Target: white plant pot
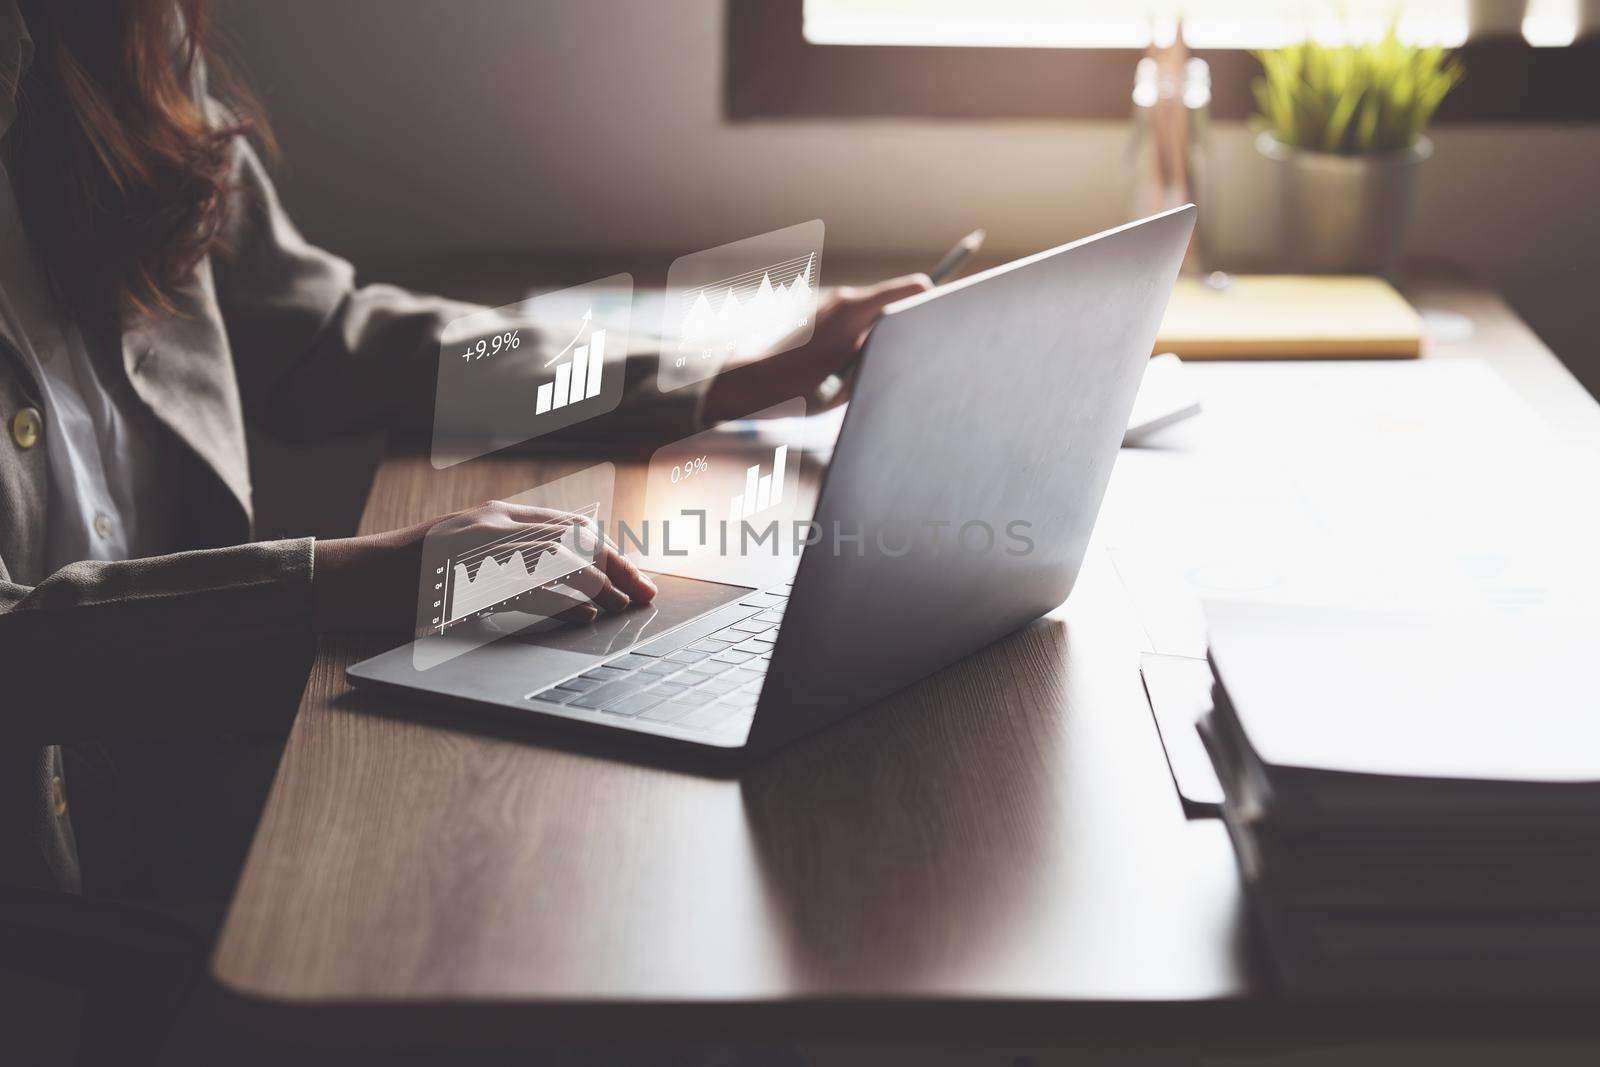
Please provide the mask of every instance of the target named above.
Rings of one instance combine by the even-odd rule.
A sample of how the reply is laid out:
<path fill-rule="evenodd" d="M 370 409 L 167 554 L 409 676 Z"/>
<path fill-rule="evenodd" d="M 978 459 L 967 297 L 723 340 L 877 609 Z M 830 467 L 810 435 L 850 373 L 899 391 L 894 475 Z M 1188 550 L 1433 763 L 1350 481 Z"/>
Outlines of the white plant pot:
<path fill-rule="evenodd" d="M 1413 198 L 1416 170 L 1432 153 L 1432 142 L 1424 136 L 1408 150 L 1368 155 L 1346 155 L 1290 149 L 1264 131 L 1256 141 L 1258 151 L 1273 163 L 1278 197 L 1276 226 L 1280 269 L 1300 273 L 1362 273 L 1391 275 L 1396 269 Z"/>
<path fill-rule="evenodd" d="M 1520 37 L 1522 33 L 1522 27 L 1527 7 L 1527 0 L 1470 0 L 1468 7 L 1468 39 L 1477 40 L 1492 38 Z"/>

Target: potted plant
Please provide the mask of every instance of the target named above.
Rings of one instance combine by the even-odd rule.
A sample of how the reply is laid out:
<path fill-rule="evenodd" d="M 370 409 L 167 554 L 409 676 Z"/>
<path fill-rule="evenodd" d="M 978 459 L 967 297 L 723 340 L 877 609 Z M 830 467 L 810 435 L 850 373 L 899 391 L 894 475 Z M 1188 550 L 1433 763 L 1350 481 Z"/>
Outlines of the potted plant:
<path fill-rule="evenodd" d="M 1396 264 L 1412 196 L 1416 168 L 1432 155 L 1432 143 L 1423 133 L 1441 101 L 1463 75 L 1461 64 L 1443 48 L 1410 46 L 1399 41 L 1392 24 L 1382 39 L 1364 44 L 1326 45 L 1311 41 L 1256 53 L 1265 73 L 1254 84 L 1262 128 L 1256 142 L 1258 150 L 1274 164 L 1279 196 L 1278 234 L 1283 268 L 1302 272 L 1390 274 Z"/>

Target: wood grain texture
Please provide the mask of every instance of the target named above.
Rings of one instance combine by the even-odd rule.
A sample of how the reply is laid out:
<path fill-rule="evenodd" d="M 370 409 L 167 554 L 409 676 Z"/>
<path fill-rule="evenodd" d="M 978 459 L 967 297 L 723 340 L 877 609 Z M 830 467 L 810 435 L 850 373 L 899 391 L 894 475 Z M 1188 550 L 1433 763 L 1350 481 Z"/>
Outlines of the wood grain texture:
<path fill-rule="evenodd" d="M 976 1026 L 1055 1034 L 1229 1028 L 1328 1027 L 1331 1016 L 1257 1000 L 1263 981 L 1244 950 L 1241 895 L 1222 826 L 1183 819 L 1138 680 L 1141 632 L 1110 566 L 1096 553 L 1069 602 L 1051 616 L 885 701 L 732 777 L 708 777 L 518 730 L 439 719 L 394 697 L 351 692 L 342 671 L 380 647 L 350 640 L 324 643 L 213 962 L 214 977 L 241 1016 L 262 1029 L 343 1032 L 352 1040 L 409 1032 L 462 1042 L 492 1031 L 508 1042 L 574 1027 L 603 1030 L 701 1025 L 727 1035 L 742 1027 L 942 1030 Z M 1418 289 L 1425 303 L 1468 311 L 1480 324 L 1474 341 L 1435 355 L 1486 357 L 1563 434 L 1593 435 L 1600 416 L 1576 383 L 1496 299 L 1459 285 Z M 422 456 L 391 456 L 380 469 L 363 522 L 374 531 L 526 488 L 557 472 L 549 462 L 490 459 L 436 473 Z M 1373 1029 L 1418 1027 L 1443 1013 L 1367 1013 Z M 1537 1025 L 1556 1033 L 1574 1017 L 1545 1014 Z"/>

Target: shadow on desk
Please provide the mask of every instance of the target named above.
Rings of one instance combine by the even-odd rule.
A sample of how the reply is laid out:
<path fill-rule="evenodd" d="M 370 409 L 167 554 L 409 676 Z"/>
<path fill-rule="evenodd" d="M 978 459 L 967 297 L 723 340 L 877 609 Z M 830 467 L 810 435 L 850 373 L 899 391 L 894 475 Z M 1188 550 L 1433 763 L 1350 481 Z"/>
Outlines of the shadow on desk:
<path fill-rule="evenodd" d="M 753 766 L 741 779 L 745 815 L 772 910 L 789 929 L 794 980 L 805 986 L 905 992 L 939 988 L 947 978 L 970 978 L 986 957 L 1027 932 L 1014 927 L 1018 917 L 1035 913 L 1028 900 L 1052 884 L 1038 873 L 1055 867 L 1068 840 L 1053 831 L 1050 766 L 1058 765 L 1062 731 L 1040 718 L 1070 714 L 1060 682 L 1067 666 L 1068 625 L 1045 618 L 967 658 L 936 685 L 923 681 Z"/>
<path fill-rule="evenodd" d="M 970 700 L 952 698 L 950 691 L 923 691 L 927 678 L 821 732 L 756 761 L 661 750 L 624 731 L 608 730 L 546 716 L 502 716 L 493 709 L 462 709 L 450 696 L 431 697 L 420 691 L 399 697 L 381 690 L 347 688 L 332 701 L 333 708 L 401 722 L 463 730 L 488 739 L 536 745 L 573 755 L 624 761 L 641 767 L 746 783 L 746 798 L 773 796 L 757 783 L 792 766 L 821 758 L 839 774 L 876 773 L 872 760 L 905 758 L 913 749 L 930 757 L 940 756 L 939 746 L 961 743 L 945 734 L 946 728 L 961 735 L 1006 725 L 989 708 L 980 713 L 984 700 L 1000 700 L 1013 709 L 1027 705 L 1022 691 L 1006 692 L 1024 684 L 1024 676 L 1008 668 L 1003 650 L 1012 641 L 1042 640 L 1044 650 L 1030 668 L 1058 675 L 1065 664 L 1065 623 L 1044 618 L 978 652 L 960 665 L 977 664 L 985 676 Z M 845 744 L 866 753 L 869 763 L 844 765 L 829 754 L 829 745 Z M 949 714 L 969 720 L 963 728 L 954 723 L 935 734 L 926 734 L 930 721 Z M 964 760 L 939 771 L 958 778 L 981 769 Z M 362 643 L 351 658 L 352 663 L 380 650 Z M 902 738 L 908 715 L 910 724 L 925 732 Z M 880 742 L 892 746 L 892 752 L 881 753 Z M 826 741 L 843 734 L 849 741 Z M 1019 767 L 1013 762 L 1009 769 L 1014 775 Z"/>

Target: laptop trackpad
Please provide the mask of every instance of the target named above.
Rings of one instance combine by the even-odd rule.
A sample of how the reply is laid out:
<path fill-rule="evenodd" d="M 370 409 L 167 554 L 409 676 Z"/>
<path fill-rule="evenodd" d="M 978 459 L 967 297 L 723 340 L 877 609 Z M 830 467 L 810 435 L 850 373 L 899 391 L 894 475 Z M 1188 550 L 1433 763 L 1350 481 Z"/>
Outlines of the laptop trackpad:
<path fill-rule="evenodd" d="M 651 605 L 600 618 L 591 625 L 579 627 L 514 617 L 500 621 L 511 633 L 426 670 L 415 669 L 410 644 L 351 668 L 351 676 L 462 698 L 518 707 L 525 696 L 582 671 L 641 642 L 653 640 L 674 628 L 740 599 L 751 592 L 749 588 L 652 573 L 660 593 Z"/>
<path fill-rule="evenodd" d="M 658 587 L 658 596 L 650 605 L 602 617 L 583 627 L 549 624 L 522 631 L 510 639 L 513 643 L 562 650 L 600 659 L 620 653 L 641 642 L 655 639 L 675 627 L 753 592 L 750 587 L 728 585 L 655 573 L 649 575 Z"/>
<path fill-rule="evenodd" d="M 592 625 L 574 626 L 545 621 L 467 654 L 428 673 L 429 688 L 460 695 L 499 700 L 517 699 L 591 667 L 638 644 L 656 639 L 671 629 L 748 595 L 750 588 L 651 573 L 659 594 L 650 605 L 600 617 Z"/>

